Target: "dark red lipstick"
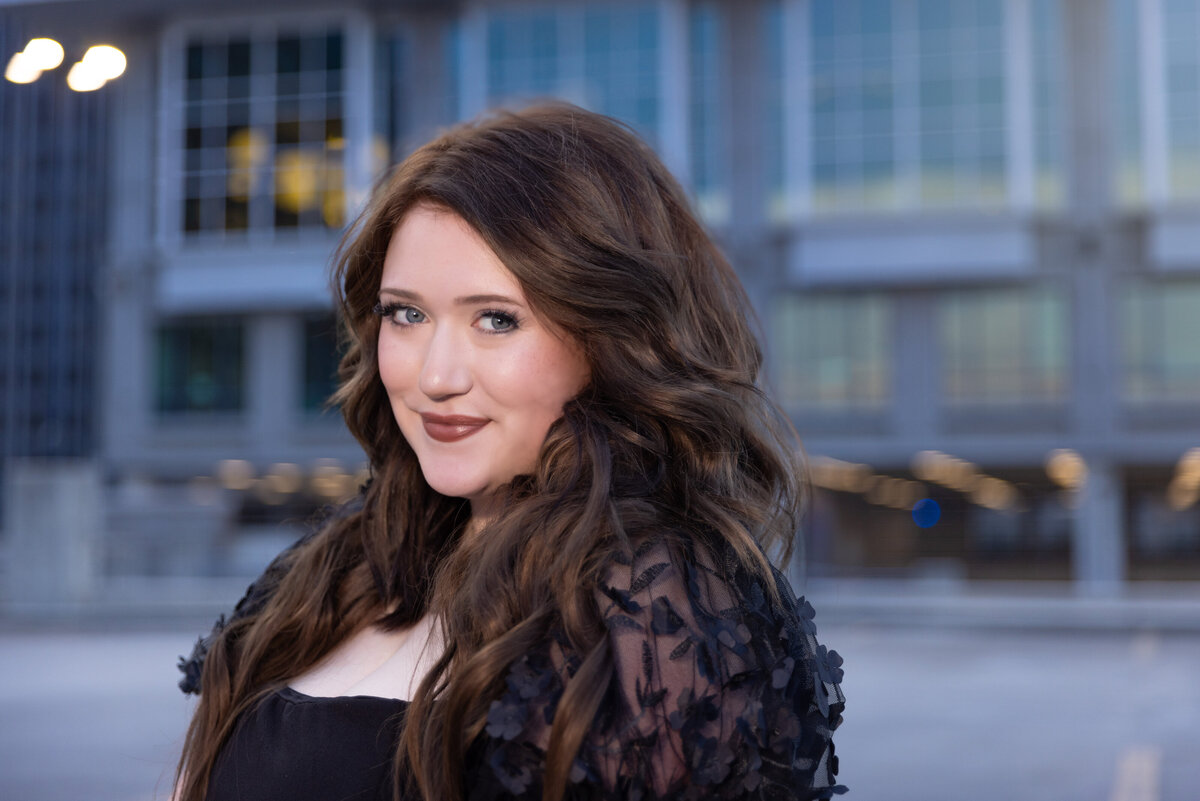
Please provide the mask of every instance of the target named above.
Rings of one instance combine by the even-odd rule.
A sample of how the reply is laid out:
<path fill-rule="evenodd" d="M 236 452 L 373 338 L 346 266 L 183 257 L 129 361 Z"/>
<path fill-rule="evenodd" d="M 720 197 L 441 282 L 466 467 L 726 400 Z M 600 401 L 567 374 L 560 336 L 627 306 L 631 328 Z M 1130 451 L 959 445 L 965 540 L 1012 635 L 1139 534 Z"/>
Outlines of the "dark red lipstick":
<path fill-rule="evenodd" d="M 430 438 L 440 442 L 453 442 L 461 440 L 472 435 L 480 430 L 490 421 L 486 418 L 480 418 L 461 415 L 439 415 L 422 412 L 421 416 L 425 432 Z"/>

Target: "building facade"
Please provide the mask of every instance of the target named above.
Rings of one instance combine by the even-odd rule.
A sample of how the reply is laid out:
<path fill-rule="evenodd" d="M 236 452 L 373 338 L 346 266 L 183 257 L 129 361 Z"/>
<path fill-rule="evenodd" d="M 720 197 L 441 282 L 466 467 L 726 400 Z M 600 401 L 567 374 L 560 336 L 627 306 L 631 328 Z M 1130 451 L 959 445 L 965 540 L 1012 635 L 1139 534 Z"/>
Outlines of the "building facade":
<path fill-rule="evenodd" d="M 1098 592 L 1143 579 L 1200 579 L 1200 360 L 1200 0 L 623 0 L 256 4 L 253 14 L 230 2 L 70 2 L 9 3 L 5 23 L 78 49 L 102 39 L 125 50 L 128 71 L 100 91 L 107 114 L 93 123 L 106 147 L 106 251 L 98 273 L 100 464 L 111 491 L 109 571 L 229 571 L 254 531 L 299 518 L 357 486 L 362 454 L 325 401 L 333 388 L 337 346 L 326 275 L 338 238 L 386 167 L 442 126 L 502 106 L 556 96 L 620 118 L 639 130 L 677 174 L 743 276 L 764 322 L 771 384 L 804 439 L 816 488 L 806 537 L 809 570 L 825 575 L 1069 579 Z M 18 123 L 5 116 L 5 159 Z M 37 88 L 5 86 L 5 99 Z"/>

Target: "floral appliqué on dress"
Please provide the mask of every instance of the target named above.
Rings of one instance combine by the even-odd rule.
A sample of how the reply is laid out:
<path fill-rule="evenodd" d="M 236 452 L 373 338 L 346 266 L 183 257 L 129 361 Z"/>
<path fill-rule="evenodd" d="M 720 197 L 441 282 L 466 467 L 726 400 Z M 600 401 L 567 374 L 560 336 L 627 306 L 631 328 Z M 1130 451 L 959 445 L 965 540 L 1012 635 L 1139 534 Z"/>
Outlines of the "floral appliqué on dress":
<path fill-rule="evenodd" d="M 574 763 L 567 794 L 569 798 L 676 799 L 826 799 L 846 790 L 835 782 L 837 762 L 831 737 L 843 710 L 841 657 L 816 642 L 813 606 L 794 595 L 786 579 L 776 571 L 777 601 L 730 556 L 719 565 L 659 543 L 649 543 L 612 571 L 598 601 L 608 628 L 615 676 L 601 709 Z M 510 668 L 505 694 L 492 704 L 470 795 L 473 799 L 540 798 L 544 755 L 556 706 L 581 661 L 564 642 L 557 642 L 545 653 L 529 653 Z"/>

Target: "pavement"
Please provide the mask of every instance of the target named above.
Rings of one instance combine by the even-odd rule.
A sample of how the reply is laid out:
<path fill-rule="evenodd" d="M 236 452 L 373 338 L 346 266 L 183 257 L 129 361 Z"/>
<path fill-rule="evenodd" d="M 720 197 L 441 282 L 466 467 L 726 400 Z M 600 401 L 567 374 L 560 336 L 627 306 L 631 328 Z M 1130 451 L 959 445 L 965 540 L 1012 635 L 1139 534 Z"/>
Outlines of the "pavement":
<path fill-rule="evenodd" d="M 1072 631 L 955 625 L 906 626 L 867 621 L 845 622 L 818 601 L 819 639 L 845 657 L 846 720 L 834 735 L 848 801 L 1193 801 L 1200 791 L 1200 633 L 1175 631 L 1094 629 Z M 82 621 L 9 621 L 0 627 L 0 800 L 18 801 L 166 801 L 192 704 L 176 688 L 175 659 L 187 651 L 208 620 L 108 621 L 96 617 Z"/>
<path fill-rule="evenodd" d="M 813 578 L 793 581 L 793 586 L 812 601 L 822 619 L 839 625 L 868 624 L 885 626 L 1031 630 L 1200 632 L 1200 582 L 1132 582 L 1112 587 L 1090 587 L 1060 582 L 1016 581 L 970 581 L 952 578 L 902 580 Z M 126 577 L 107 580 L 82 601 L 34 604 L 7 597 L 0 605 L 0 627 L 85 624 L 113 628 L 131 628 L 180 621 L 210 621 L 231 610 L 253 578 L 249 576 L 226 578 L 171 577 Z"/>

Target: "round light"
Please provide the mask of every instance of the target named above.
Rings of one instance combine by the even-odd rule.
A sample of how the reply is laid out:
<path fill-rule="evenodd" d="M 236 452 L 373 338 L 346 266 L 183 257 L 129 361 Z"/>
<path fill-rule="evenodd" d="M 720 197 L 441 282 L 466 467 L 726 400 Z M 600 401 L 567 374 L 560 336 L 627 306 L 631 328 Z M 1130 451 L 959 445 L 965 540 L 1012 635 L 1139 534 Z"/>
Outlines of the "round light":
<path fill-rule="evenodd" d="M 298 492 L 303 486 L 302 472 L 299 466 L 293 463 L 284 462 L 272 464 L 263 480 L 272 491 L 284 495 L 289 495 Z"/>
<path fill-rule="evenodd" d="M 40 77 L 41 71 L 25 53 L 21 52 L 13 55 L 8 62 L 5 73 L 5 78 L 12 83 L 23 84 L 31 83 Z"/>
<path fill-rule="evenodd" d="M 1045 470 L 1050 479 L 1063 488 L 1076 489 L 1082 486 L 1087 476 L 1087 466 L 1081 456 L 1075 451 L 1068 449 L 1057 449 L 1048 454 L 1045 465 Z"/>
<path fill-rule="evenodd" d="M 119 77 L 125 71 L 127 64 L 126 58 L 122 51 L 115 47 L 107 45 L 95 45 L 88 49 L 83 58 L 82 63 L 95 70 L 107 81 Z"/>
<path fill-rule="evenodd" d="M 28 42 L 23 52 L 26 58 L 30 60 L 39 70 L 48 70 L 56 68 L 64 61 L 64 49 L 57 41 L 47 38 L 35 38 Z"/>
<path fill-rule="evenodd" d="M 1200 497 L 1200 491 L 1177 478 L 1170 483 L 1167 490 L 1166 499 L 1170 508 L 1176 511 L 1183 511 L 1196 504 Z"/>
<path fill-rule="evenodd" d="M 238 459 L 228 459 L 219 463 L 216 472 L 217 478 L 221 485 L 228 489 L 238 491 L 244 491 L 252 487 L 254 483 L 254 470 L 250 462 Z"/>
<path fill-rule="evenodd" d="M 941 510 L 939 505 L 935 500 L 928 498 L 924 498 L 917 501 L 912 508 L 912 517 L 917 526 L 921 528 L 930 528 L 937 524 L 941 516 Z"/>
<path fill-rule="evenodd" d="M 88 92 L 97 90 L 105 84 L 106 80 L 102 74 L 82 62 L 78 62 L 71 67 L 67 77 L 68 87 L 77 92 Z"/>

